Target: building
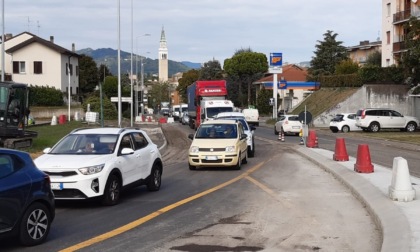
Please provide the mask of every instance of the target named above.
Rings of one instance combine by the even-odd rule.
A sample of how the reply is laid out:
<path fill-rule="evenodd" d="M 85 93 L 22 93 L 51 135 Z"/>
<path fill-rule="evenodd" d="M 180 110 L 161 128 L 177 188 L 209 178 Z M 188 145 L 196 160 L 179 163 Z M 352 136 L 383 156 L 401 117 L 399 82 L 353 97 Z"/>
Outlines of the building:
<path fill-rule="evenodd" d="M 420 1 L 414 0 L 382 0 L 382 67 L 385 67 L 397 64 L 399 59 L 401 58 L 402 52 L 406 51 L 404 40 L 408 31 L 403 27 L 407 23 L 411 16 L 420 17 Z"/>
<path fill-rule="evenodd" d="M 4 65 L 5 80 L 17 82 L 35 86 L 45 86 L 52 87 L 67 93 L 69 86 L 72 95 L 78 94 L 79 90 L 79 56 L 75 51 L 74 43 L 71 51 L 64 48 L 54 43 L 54 38 L 52 35 L 49 41 L 27 32 L 24 32 L 15 36 L 9 35 L 5 35 L 5 67 Z"/>
<path fill-rule="evenodd" d="M 347 47 L 348 53 L 349 51 L 349 56 L 352 61 L 357 63 L 360 65 L 358 66 L 363 66 L 368 58 L 372 53 L 377 52 L 381 53 L 381 49 L 382 43 L 381 41 L 370 42 L 367 40 L 359 42 L 359 45 L 355 46 Z"/>
<path fill-rule="evenodd" d="M 159 71 L 159 81 L 166 82 L 164 81 L 168 81 L 168 50 L 167 45 L 164 28 L 162 27 L 160 42 L 159 53 L 158 51 Z"/>
<path fill-rule="evenodd" d="M 318 90 L 320 86 L 318 82 L 306 82 L 307 74 L 307 70 L 294 64 L 290 64 L 288 65 L 283 65 L 281 74 L 277 74 L 278 86 L 278 92 L 280 99 L 284 99 L 284 103 L 279 104 L 279 110 L 289 111 L 296 106 L 306 98 L 308 94 L 312 93 L 314 90 Z M 267 74 L 262 78 L 252 83 L 252 84 L 256 86 L 257 92 L 263 88 L 270 90 L 274 89 L 273 88 L 273 74 Z"/>

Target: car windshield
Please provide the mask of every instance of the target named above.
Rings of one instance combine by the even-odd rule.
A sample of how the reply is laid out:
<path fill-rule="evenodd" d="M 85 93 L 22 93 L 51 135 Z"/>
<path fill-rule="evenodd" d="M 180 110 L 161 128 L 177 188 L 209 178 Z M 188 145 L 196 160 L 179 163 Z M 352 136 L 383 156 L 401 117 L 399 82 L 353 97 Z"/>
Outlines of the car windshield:
<path fill-rule="evenodd" d="M 333 121 L 337 121 L 338 122 L 343 120 L 344 115 L 340 114 L 338 114 L 331 120 Z"/>
<path fill-rule="evenodd" d="M 53 147 L 49 154 L 70 154 L 83 155 L 102 154 L 106 154 L 113 153 L 115 148 L 118 137 L 118 135 L 110 134 L 70 134 L 60 141 L 57 145 Z"/>
<path fill-rule="evenodd" d="M 221 139 L 229 138 L 234 139 L 232 138 L 237 138 L 237 129 L 236 124 L 204 124 L 199 127 L 199 128 L 196 133 L 196 138 L 204 139 L 208 139 L 223 138 Z"/>

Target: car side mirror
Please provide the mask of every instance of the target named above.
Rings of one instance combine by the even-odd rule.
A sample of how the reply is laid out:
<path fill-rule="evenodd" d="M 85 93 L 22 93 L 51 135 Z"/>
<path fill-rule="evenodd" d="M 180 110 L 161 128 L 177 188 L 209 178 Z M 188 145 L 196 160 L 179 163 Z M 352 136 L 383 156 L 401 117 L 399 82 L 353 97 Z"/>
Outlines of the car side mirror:
<path fill-rule="evenodd" d="M 241 134 L 240 140 L 241 139 L 242 140 L 247 138 L 247 134 Z"/>
<path fill-rule="evenodd" d="M 250 126 L 251 131 L 257 130 L 256 129 L 256 127 L 254 126 Z"/>
<path fill-rule="evenodd" d="M 193 140 L 194 138 L 194 134 L 189 134 L 188 137 L 189 139 Z"/>

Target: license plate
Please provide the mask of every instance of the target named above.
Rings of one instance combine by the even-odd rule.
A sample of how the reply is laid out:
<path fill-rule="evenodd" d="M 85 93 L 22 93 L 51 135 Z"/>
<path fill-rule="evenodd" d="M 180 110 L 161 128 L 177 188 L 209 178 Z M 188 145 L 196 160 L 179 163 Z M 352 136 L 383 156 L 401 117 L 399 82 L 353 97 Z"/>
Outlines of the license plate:
<path fill-rule="evenodd" d="M 300 129 L 300 126 L 292 126 L 293 129 Z"/>
<path fill-rule="evenodd" d="M 206 156 L 206 160 L 217 160 L 217 156 Z"/>
<path fill-rule="evenodd" d="M 63 188 L 63 183 L 51 183 L 51 189 L 54 190 L 62 190 Z"/>

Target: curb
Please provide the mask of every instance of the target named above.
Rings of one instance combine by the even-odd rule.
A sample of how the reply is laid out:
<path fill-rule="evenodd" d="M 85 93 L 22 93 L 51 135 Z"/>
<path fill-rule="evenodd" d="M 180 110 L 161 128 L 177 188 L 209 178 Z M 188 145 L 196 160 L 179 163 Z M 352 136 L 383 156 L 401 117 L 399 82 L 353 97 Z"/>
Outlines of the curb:
<path fill-rule="evenodd" d="M 407 218 L 401 210 L 390 200 L 385 197 L 381 192 L 365 179 L 357 174 L 350 171 L 345 167 L 340 164 L 304 147 L 299 147 L 295 149 L 299 154 L 316 164 L 327 172 L 328 172 L 350 189 L 355 196 L 366 208 L 373 218 L 378 227 L 381 231 L 382 235 L 382 244 L 381 251 L 391 252 L 398 251 L 410 251 L 411 235 L 410 225 Z"/>

